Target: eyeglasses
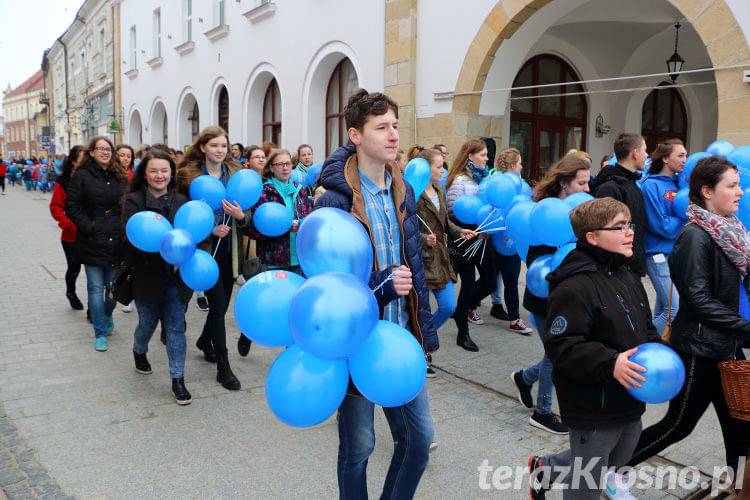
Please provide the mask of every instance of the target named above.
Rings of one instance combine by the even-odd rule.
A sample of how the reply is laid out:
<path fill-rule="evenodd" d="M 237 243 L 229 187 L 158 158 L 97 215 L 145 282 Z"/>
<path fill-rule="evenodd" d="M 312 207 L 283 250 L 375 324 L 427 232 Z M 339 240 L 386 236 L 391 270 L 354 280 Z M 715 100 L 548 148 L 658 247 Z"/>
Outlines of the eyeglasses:
<path fill-rule="evenodd" d="M 253 159 L 257 160 L 261 159 L 265 159 L 265 156 L 263 155 L 254 155 L 249 157 L 251 158 L 249 159 Z"/>
<path fill-rule="evenodd" d="M 100 152 L 107 153 L 111 153 L 112 151 L 112 149 L 108 147 L 95 147 L 94 149 Z"/>
<path fill-rule="evenodd" d="M 629 223 L 631 224 L 619 225 L 621 226 L 607 227 L 596 228 L 592 231 L 619 231 L 626 234 L 629 230 L 635 232 L 636 225 L 633 223 Z"/>
<path fill-rule="evenodd" d="M 291 167 L 293 163 L 289 162 L 275 162 L 277 163 L 272 163 L 271 166 L 276 167 Z"/>

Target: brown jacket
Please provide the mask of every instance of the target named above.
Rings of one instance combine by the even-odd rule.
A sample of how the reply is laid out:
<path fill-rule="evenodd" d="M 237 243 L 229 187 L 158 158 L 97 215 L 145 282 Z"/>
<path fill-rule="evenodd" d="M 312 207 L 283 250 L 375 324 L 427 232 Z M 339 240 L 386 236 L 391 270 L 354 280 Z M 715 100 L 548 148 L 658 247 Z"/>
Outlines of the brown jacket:
<path fill-rule="evenodd" d="M 432 183 L 433 187 L 437 193 L 440 201 L 440 208 L 439 212 L 424 191 L 417 202 L 417 214 L 425 222 L 420 222 L 420 233 L 422 245 L 426 282 L 429 289 L 444 289 L 448 280 L 456 281 L 456 276 L 447 251 L 448 238 L 456 239 L 460 236 L 461 228 L 451 222 L 447 215 L 447 208 L 446 193 L 444 187 L 438 183 Z M 433 248 L 427 244 L 427 238 L 430 234 L 430 229 L 436 235 L 437 243 Z"/>

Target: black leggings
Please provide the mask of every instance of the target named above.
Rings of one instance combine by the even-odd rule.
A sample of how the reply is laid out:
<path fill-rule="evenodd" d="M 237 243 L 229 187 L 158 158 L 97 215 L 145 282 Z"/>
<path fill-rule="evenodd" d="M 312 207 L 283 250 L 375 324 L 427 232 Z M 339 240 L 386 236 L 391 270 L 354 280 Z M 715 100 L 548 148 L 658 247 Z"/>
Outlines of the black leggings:
<path fill-rule="evenodd" d="M 65 254 L 67 265 L 67 269 L 65 274 L 66 290 L 66 294 L 71 294 L 75 295 L 76 291 L 76 281 L 81 269 L 81 264 L 76 261 L 74 255 L 74 243 L 60 240 Z"/>
<path fill-rule="evenodd" d="M 732 418 L 729 413 L 723 390 L 719 371 L 716 365 L 718 360 L 679 353 L 685 365 L 686 377 L 682 390 L 669 404 L 668 412 L 662 420 L 643 431 L 628 466 L 633 466 L 659 453 L 670 445 L 683 439 L 691 433 L 709 405 L 713 404 L 722 432 L 726 454 L 726 464 L 736 471 L 739 457 L 746 456 L 750 450 L 750 422 Z M 738 355 L 744 357 L 738 349 Z"/>
<path fill-rule="evenodd" d="M 481 263 L 477 266 L 459 258 L 455 266 L 461 281 L 461 286 L 454 314 L 454 320 L 459 332 L 468 332 L 468 320 L 467 316 L 469 311 L 476 308 L 482 300 L 496 289 L 496 280 L 497 274 L 495 270 L 494 253 L 493 248 L 486 248 Z M 479 279 L 475 281 L 475 267 L 479 272 Z M 493 244 L 489 242 L 485 244 L 489 247 Z"/>
<path fill-rule="evenodd" d="M 199 341 L 210 340 L 217 355 L 227 354 L 226 339 L 225 316 L 228 309 L 234 284 L 231 253 L 221 248 L 215 257 L 219 270 L 219 275 L 216 285 L 205 292 L 209 306 L 209 310 Z"/>

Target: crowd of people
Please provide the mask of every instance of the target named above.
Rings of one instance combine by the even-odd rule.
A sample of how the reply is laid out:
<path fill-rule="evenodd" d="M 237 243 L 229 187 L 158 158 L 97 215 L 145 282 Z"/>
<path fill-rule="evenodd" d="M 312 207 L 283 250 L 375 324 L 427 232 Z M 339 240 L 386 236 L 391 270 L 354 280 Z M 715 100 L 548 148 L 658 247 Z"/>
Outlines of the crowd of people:
<path fill-rule="evenodd" d="M 304 176 L 313 164 L 314 150 L 307 143 L 290 152 L 269 142 L 248 147 L 231 142 L 223 128 L 206 127 L 184 154 L 161 144 L 132 147 L 98 136 L 49 165 L 43 160 L 0 162 L 0 185 L 29 180 L 25 189 L 53 190 L 49 210 L 59 226 L 66 262 L 66 296 L 72 309 L 85 309 L 75 290 L 81 266 L 86 270 L 87 314 L 93 328 L 95 351 L 106 352 L 116 304 L 110 293 L 116 269 L 124 263 L 132 273 L 133 303 L 122 308 L 138 313 L 133 342 L 134 370 L 145 375 L 153 373 L 147 355 L 150 340 L 160 323 L 175 401 L 184 406 L 193 400 L 185 384 L 186 312 L 193 293 L 159 253 L 143 253 L 128 242 L 124 229 L 129 218 L 140 211 L 154 211 L 173 223 L 177 209 L 189 200 L 191 183 L 200 175 L 211 175 L 225 185 L 240 169 L 253 169 L 263 180 L 261 200 L 247 210 L 226 199 L 215 213 L 212 234 L 197 246 L 213 255 L 220 271 L 216 285 L 197 296 L 198 308 L 208 312 L 196 345 L 206 361 L 217 365 L 217 382 L 229 391 L 242 388 L 230 365 L 225 318 L 236 282 L 243 283 L 243 262 L 255 257 L 263 269 L 279 269 L 304 275 L 296 255 L 296 235 L 300 222 L 317 207 L 336 207 L 355 214 L 373 239 L 374 274 L 391 270 L 394 276 L 377 295 L 382 318 L 408 328 L 423 346 L 428 363 L 426 377 L 437 376 L 430 362 L 439 345 L 437 331 L 453 317 L 457 345 L 472 353 L 480 349 L 470 335 L 470 324 L 483 324 L 478 307 L 491 294 L 490 315 L 506 323 L 508 331 L 528 337 L 534 330 L 521 319 L 520 305 L 528 311 L 546 352 L 534 366 L 516 368 L 510 375 L 522 404 L 532 411 L 528 423 L 549 433 L 569 435 L 571 448 L 560 454 L 530 458 L 531 498 L 544 498 L 551 477 L 538 471 L 570 463 L 574 458 L 595 459 L 601 468 L 638 464 L 689 435 L 710 403 L 715 407 L 724 437 L 727 465 L 735 469 L 750 449 L 750 423 L 730 416 L 715 361 L 744 358 L 741 341 L 750 340 L 750 322 L 738 312 L 750 269 L 750 237 L 734 214 L 741 192 L 736 166 L 716 155 L 700 161 L 691 174 L 688 220 L 674 214 L 672 203 L 687 156 L 685 145 L 676 139 L 663 142 L 652 151 L 648 173 L 646 142 L 639 134 L 621 133 L 614 142 L 615 163 L 606 158 L 594 179 L 590 154 L 573 150 L 548 169 L 541 180 L 530 179 L 534 201 L 590 192 L 595 198 L 574 208 L 570 217 L 577 245 L 549 277 L 549 297 L 538 297 L 527 288 L 519 293 L 522 257 L 493 251 L 469 256 L 456 247 L 490 235 L 455 218 L 452 206 L 461 195 L 477 195 L 483 179 L 506 172 L 523 173 L 521 151 L 505 147 L 495 154 L 494 140 L 470 139 L 461 146 L 449 167 L 446 145 L 414 146 L 399 151 L 398 106 L 385 95 L 361 90 L 351 97 L 345 111 L 350 142 L 326 158 L 316 186 L 295 182 L 294 170 Z M 426 386 L 413 401 L 399 408 L 384 408 L 396 443 L 383 494 L 387 498 L 411 498 L 427 463 L 433 432 Z M 660 334 L 671 328 L 669 344 L 686 364 L 687 380 L 662 421 L 641 432 L 641 417 L 646 407 L 625 391 L 644 382 L 643 368 L 627 359 L 639 344 L 649 341 L 665 343 Z M 338 480 L 342 498 L 366 497 L 366 461 L 374 447 L 373 406 L 352 387 L 338 412 L 339 448 Z M 295 220 L 287 233 L 270 238 L 254 228 L 253 212 L 268 201 L 284 205 Z M 430 182 L 417 199 L 403 172 L 410 159 L 423 158 L 430 166 Z M 565 490 L 564 498 L 598 498 L 602 485 L 628 499 L 622 476 L 611 475 L 587 489 Z M 558 248 L 532 244 L 525 257 L 526 267 Z M 647 274 L 657 294 L 652 309 L 641 280 Z M 237 340 L 238 355 L 248 356 L 252 342 L 242 334 Z M 561 417 L 552 414 L 552 398 L 556 391 Z M 436 309 L 430 310 L 429 292 L 435 297 Z"/>

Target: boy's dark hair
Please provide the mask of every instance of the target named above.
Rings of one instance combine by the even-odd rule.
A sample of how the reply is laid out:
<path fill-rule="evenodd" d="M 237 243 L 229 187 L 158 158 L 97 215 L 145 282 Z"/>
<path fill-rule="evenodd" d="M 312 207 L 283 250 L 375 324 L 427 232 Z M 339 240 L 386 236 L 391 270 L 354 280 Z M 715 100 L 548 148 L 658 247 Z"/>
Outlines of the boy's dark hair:
<path fill-rule="evenodd" d="M 616 157 L 619 161 L 629 156 L 633 150 L 639 148 L 644 141 L 644 139 L 641 135 L 633 133 L 622 133 L 617 136 L 614 145 L 614 150 Z"/>
<path fill-rule="evenodd" d="M 394 113 L 398 119 L 398 106 L 394 101 L 384 94 L 379 92 L 369 93 L 364 89 L 360 89 L 349 98 L 344 113 L 347 129 L 354 128 L 361 131 L 369 116 L 378 116 L 386 114 L 390 108 Z"/>
<path fill-rule="evenodd" d="M 689 184 L 689 198 L 691 202 L 705 209 L 706 208 L 705 201 L 700 189 L 704 186 L 714 189 L 720 180 L 722 175 L 731 168 L 736 171 L 737 167 L 722 155 L 714 155 L 707 158 L 701 159 L 696 165 L 690 175 Z"/>
<path fill-rule="evenodd" d="M 584 241 L 586 233 L 593 231 L 597 228 L 604 227 L 611 222 L 614 217 L 621 213 L 625 214 L 628 220 L 630 219 L 630 209 L 623 203 L 610 197 L 604 198 L 598 198 L 580 204 L 573 208 L 570 213 L 571 224 L 575 235 L 580 241 Z"/>

